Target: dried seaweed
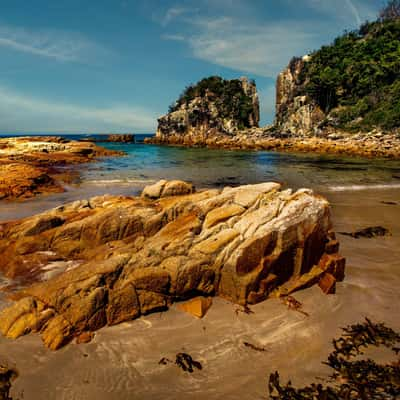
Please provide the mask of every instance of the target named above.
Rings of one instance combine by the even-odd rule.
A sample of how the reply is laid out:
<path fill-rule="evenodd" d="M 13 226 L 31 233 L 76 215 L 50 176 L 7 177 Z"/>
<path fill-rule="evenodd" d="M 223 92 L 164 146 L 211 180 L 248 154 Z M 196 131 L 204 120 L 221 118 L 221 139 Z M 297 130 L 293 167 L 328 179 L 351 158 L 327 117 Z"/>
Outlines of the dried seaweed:
<path fill-rule="evenodd" d="M 310 399 L 317 400 L 394 399 L 400 399 L 400 360 L 390 364 L 378 364 L 373 359 L 357 360 L 353 359 L 361 354 L 370 346 L 385 346 L 398 356 L 399 348 L 395 346 L 400 343 L 400 334 L 380 323 L 373 323 L 367 317 L 364 323 L 352 325 L 343 329 L 343 335 L 338 339 L 333 340 L 334 349 L 328 357 L 326 364 L 335 371 L 330 379 L 331 386 L 324 387 L 320 384 L 312 384 L 306 387 L 298 389 L 293 387 L 290 382 L 284 386 L 280 383 L 279 372 L 271 374 L 269 380 L 269 391 L 271 399 L 280 400 L 303 400 Z"/>
<path fill-rule="evenodd" d="M 175 360 L 176 365 L 186 372 L 193 373 L 194 371 L 193 367 L 199 370 L 202 370 L 202 366 L 200 362 L 194 360 L 189 354 L 185 353 L 178 353 L 176 356 L 176 362 Z"/>
<path fill-rule="evenodd" d="M 288 309 L 299 312 L 300 313 L 308 317 L 309 315 L 308 313 L 303 310 L 302 311 L 303 305 L 303 304 L 297 300 L 292 296 L 286 296 L 282 298 L 282 302 L 286 305 L 287 305 Z"/>
<path fill-rule="evenodd" d="M 263 347 L 260 347 L 248 342 L 243 342 L 244 346 L 245 346 L 255 351 L 261 352 L 265 352 L 267 350 Z"/>

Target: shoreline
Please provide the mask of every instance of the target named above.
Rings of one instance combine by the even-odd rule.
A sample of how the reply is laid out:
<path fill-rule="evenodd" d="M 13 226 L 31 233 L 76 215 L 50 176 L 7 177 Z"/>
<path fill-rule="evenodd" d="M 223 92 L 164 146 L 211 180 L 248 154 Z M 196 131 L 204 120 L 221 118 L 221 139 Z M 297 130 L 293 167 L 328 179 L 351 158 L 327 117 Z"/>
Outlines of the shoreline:
<path fill-rule="evenodd" d="M 235 135 L 231 136 L 220 134 L 212 137 L 197 135 L 196 133 L 190 134 L 157 135 L 152 138 L 147 138 L 143 141 L 147 144 L 193 147 L 204 147 L 216 149 L 243 150 L 255 150 L 274 151 L 294 153 L 313 153 L 346 156 L 354 156 L 366 158 L 380 158 L 396 160 L 400 160 L 400 134 L 385 134 L 381 132 L 375 132 L 352 134 L 338 132 L 316 136 L 293 136 L 265 131 L 261 128 L 255 128 L 248 131 L 242 131 Z"/>
<path fill-rule="evenodd" d="M 208 399 L 216 400 L 224 396 L 234 399 L 248 400 L 267 395 L 268 374 L 278 369 L 284 382 L 291 379 L 295 386 L 314 382 L 316 376 L 327 378 L 331 371 L 322 363 L 331 349 L 331 339 L 339 334 L 342 326 L 362 321 L 365 316 L 399 330 L 400 324 L 396 311 L 397 288 L 400 283 L 400 273 L 398 268 L 400 224 L 400 207 L 380 203 L 399 199 L 400 189 L 393 190 L 347 193 L 324 193 L 332 203 L 334 230 L 347 230 L 378 223 L 385 225 L 391 230 L 393 236 L 371 239 L 356 239 L 340 236 L 341 252 L 348 260 L 345 281 L 339 285 L 337 295 L 325 296 L 315 287 L 296 293 L 294 297 L 303 304 L 310 318 L 288 309 L 278 300 L 272 299 L 251 307 L 255 314 L 235 313 L 235 306 L 221 299 L 217 299 L 204 319 L 195 319 L 173 307 L 166 313 L 150 315 L 99 331 L 91 343 L 78 345 L 72 344 L 55 353 L 46 350 L 37 335 L 24 337 L 15 342 L 0 338 L 0 351 L 15 363 L 21 375 L 13 382 L 12 395 L 19 397 L 23 391 L 28 399 L 67 398 L 104 400 L 113 397 L 123 400 L 135 398 L 154 400 L 184 399 L 190 396 L 199 400 Z M 173 365 L 158 365 L 162 357 L 172 358 L 180 351 L 186 351 L 203 364 L 203 370 L 192 374 L 185 374 Z M 244 341 L 266 348 L 267 352 L 257 352 L 244 346 Z M 27 359 L 27 352 L 33 355 Z"/>

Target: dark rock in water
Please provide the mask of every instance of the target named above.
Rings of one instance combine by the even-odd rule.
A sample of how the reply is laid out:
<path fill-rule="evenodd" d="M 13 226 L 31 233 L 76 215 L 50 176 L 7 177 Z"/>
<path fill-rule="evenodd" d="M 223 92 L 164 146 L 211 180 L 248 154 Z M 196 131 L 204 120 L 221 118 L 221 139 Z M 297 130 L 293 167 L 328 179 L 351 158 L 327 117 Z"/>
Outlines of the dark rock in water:
<path fill-rule="evenodd" d="M 332 385 L 326 386 L 313 383 L 306 387 L 298 389 L 293 387 L 290 382 L 284 386 L 280 384 L 280 377 L 278 372 L 272 373 L 269 378 L 269 389 L 270 399 L 279 400 L 340 400 L 373 399 L 398 399 L 400 395 L 400 360 L 387 364 L 379 364 L 371 359 L 365 360 L 358 357 L 363 354 L 364 350 L 371 346 L 384 346 L 398 356 L 398 349 L 396 345 L 400 344 L 400 334 L 380 323 L 376 324 L 367 319 L 363 324 L 356 324 L 343 329 L 343 335 L 338 339 L 333 340 L 334 351 L 328 356 L 328 360 L 324 363 L 335 371 L 329 380 Z"/>
<path fill-rule="evenodd" d="M 18 374 L 16 370 L 6 365 L 2 364 L 0 364 L 0 400 L 12 400 L 12 398 L 8 396 L 11 388 L 11 382 L 15 379 L 17 378 Z"/>
<path fill-rule="evenodd" d="M 182 370 L 186 372 L 193 373 L 195 368 L 199 370 L 202 370 L 202 366 L 200 362 L 194 360 L 189 354 L 185 353 L 178 353 L 176 356 L 176 360 L 175 362 Z"/>
<path fill-rule="evenodd" d="M 383 227 L 379 226 L 374 226 L 376 227 L 371 227 L 365 228 L 352 232 L 339 232 L 339 234 L 350 236 L 357 239 L 360 238 L 371 238 L 383 236 L 389 236 L 390 234 L 389 230 Z"/>
<path fill-rule="evenodd" d="M 108 134 L 107 140 L 108 142 L 127 143 L 135 143 L 135 135 L 133 134 L 110 134 L 109 136 Z"/>

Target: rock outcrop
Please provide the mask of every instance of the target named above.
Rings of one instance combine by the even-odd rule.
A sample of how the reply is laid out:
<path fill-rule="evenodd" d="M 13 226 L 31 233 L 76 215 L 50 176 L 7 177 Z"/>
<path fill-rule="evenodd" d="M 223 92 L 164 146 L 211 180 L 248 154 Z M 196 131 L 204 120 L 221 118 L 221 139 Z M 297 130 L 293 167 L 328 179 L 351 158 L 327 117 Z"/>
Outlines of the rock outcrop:
<path fill-rule="evenodd" d="M 133 134 L 109 134 L 107 138 L 107 142 L 127 143 L 134 143 L 135 141 L 135 135 Z"/>
<path fill-rule="evenodd" d="M 68 165 L 89 162 L 100 156 L 120 155 L 121 153 L 105 149 L 88 142 L 71 141 L 60 137 L 12 137 L 0 139 L 0 199 L 24 199 L 45 193 L 63 192 L 62 182 L 67 182 L 73 179 L 74 174 L 59 168 Z"/>
<path fill-rule="evenodd" d="M 329 203 L 324 199 L 305 189 L 295 192 L 281 189 L 277 182 L 189 193 L 187 184 L 175 182 L 170 196 L 156 198 L 154 192 L 151 198 L 103 196 L 72 203 L 26 219 L 0 224 L 0 269 L 3 274 L 18 281 L 24 288 L 14 293 L 12 297 L 16 302 L 0 314 L 0 330 L 6 337 L 15 338 L 31 332 L 40 332 L 44 342 L 50 349 L 57 349 L 77 337 L 90 337 L 89 333 L 107 325 L 114 325 L 154 311 L 166 310 L 171 303 L 199 296 L 219 295 L 241 305 L 257 303 L 271 296 L 284 296 L 319 282 L 328 274 L 336 281 L 344 278 L 344 259 L 338 255 L 338 244 L 331 230 Z M 167 188 L 169 184 L 164 182 L 159 187 Z"/>
<path fill-rule="evenodd" d="M 231 80 L 224 80 L 218 77 L 212 77 L 201 80 L 196 86 L 189 86 L 183 94 L 171 108 L 169 113 L 159 119 L 155 142 L 176 144 L 181 143 L 190 143 L 194 144 L 204 142 L 207 138 L 224 135 L 234 135 L 238 130 L 258 126 L 259 120 L 259 102 L 255 83 L 244 77 L 239 79 Z"/>
<path fill-rule="evenodd" d="M 305 136 L 315 134 L 319 132 L 320 124 L 325 120 L 326 116 L 319 106 L 305 92 L 300 77 L 304 70 L 305 65 L 309 60 L 309 56 L 301 58 L 293 58 L 287 68 L 278 75 L 276 86 L 276 109 L 275 124 L 276 130 L 298 136 Z"/>

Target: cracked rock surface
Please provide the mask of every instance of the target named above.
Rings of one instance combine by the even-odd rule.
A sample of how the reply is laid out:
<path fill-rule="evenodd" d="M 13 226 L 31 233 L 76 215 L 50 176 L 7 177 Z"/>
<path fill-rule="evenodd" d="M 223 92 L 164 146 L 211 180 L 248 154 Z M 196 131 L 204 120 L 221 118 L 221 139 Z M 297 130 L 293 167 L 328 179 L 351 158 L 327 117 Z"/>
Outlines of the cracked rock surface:
<path fill-rule="evenodd" d="M 146 188 L 141 197 L 102 196 L 72 203 L 29 218 L 0 224 L 0 269 L 7 277 L 21 282 L 22 287 L 12 293 L 13 304 L 0 313 L 0 330 L 6 337 L 15 338 L 33 332 L 39 332 L 46 346 L 57 349 L 83 334 L 139 317 L 148 313 L 167 309 L 171 303 L 199 296 L 217 295 L 242 305 L 257 303 L 273 296 L 285 296 L 297 290 L 329 280 L 331 294 L 336 282 L 344 278 L 344 260 L 338 253 L 338 243 L 331 231 L 330 210 L 327 200 L 306 189 L 296 191 L 282 190 L 277 182 L 195 192 L 191 185 L 178 181 L 162 182 L 151 188 Z"/>

